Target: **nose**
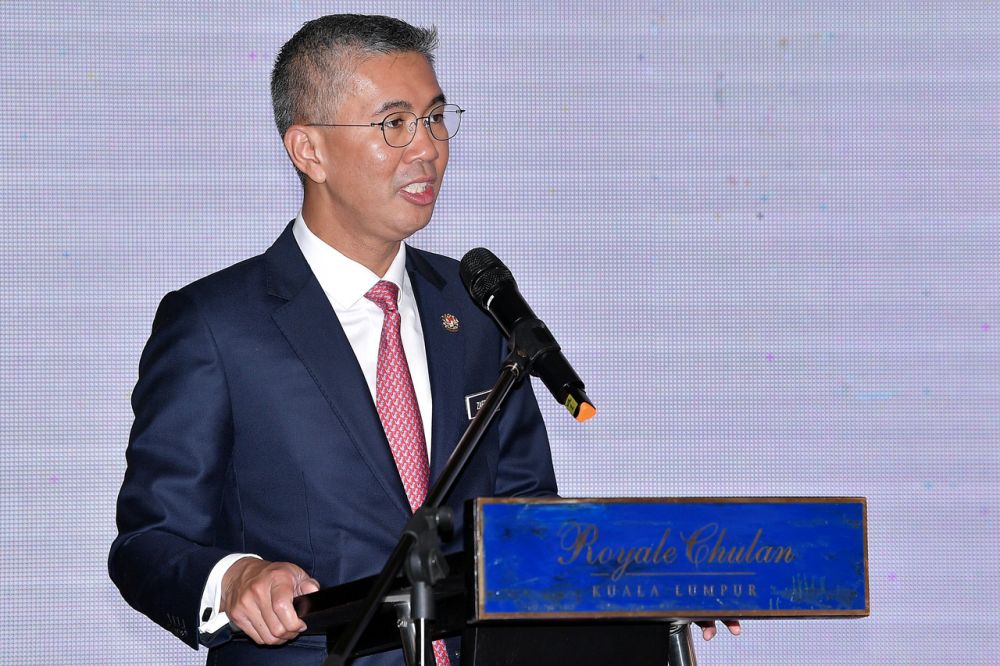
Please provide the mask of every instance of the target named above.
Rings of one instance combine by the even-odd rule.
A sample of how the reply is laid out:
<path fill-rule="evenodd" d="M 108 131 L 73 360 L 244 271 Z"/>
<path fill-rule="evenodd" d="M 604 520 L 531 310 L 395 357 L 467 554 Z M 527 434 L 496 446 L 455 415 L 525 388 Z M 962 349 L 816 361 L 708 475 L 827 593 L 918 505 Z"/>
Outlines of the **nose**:
<path fill-rule="evenodd" d="M 439 155 L 439 146 L 442 142 L 435 139 L 431 136 L 428 119 L 422 118 L 417 121 L 417 126 L 415 129 L 415 134 L 410 144 L 406 147 L 407 153 L 407 159 L 412 160 L 421 159 L 425 161 L 431 161 L 436 159 Z"/>

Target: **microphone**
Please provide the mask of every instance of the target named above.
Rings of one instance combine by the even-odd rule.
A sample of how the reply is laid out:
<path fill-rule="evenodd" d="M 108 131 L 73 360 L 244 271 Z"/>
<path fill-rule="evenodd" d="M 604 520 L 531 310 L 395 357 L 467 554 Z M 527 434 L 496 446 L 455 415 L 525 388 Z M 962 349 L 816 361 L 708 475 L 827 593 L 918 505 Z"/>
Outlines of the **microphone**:
<path fill-rule="evenodd" d="M 558 402 L 564 406 L 581 423 L 595 415 L 596 409 L 584 391 L 585 386 L 561 352 L 558 344 L 544 323 L 537 318 L 520 293 L 509 269 L 491 252 L 484 248 L 474 248 L 465 254 L 460 263 L 460 276 L 475 303 L 491 315 L 508 338 L 512 351 L 522 356 L 532 355 L 531 374 L 539 377 Z M 532 351 L 524 354 L 526 348 Z"/>

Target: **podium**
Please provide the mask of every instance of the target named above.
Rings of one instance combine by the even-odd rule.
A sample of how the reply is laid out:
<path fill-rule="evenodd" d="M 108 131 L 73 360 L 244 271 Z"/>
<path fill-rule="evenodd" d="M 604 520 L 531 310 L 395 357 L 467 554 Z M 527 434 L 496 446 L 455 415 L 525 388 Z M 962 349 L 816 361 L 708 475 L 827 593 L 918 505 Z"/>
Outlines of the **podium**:
<path fill-rule="evenodd" d="M 785 618 L 848 618 L 869 616 L 866 507 L 864 498 L 716 498 L 533 500 L 479 498 L 467 504 L 466 551 L 446 556 L 448 576 L 433 587 L 436 612 L 432 638 L 461 636 L 463 666 L 530 666 L 554 664 L 637 666 L 694 664 L 688 623 L 695 620 Z M 311 634 L 324 634 L 334 641 L 360 611 L 374 576 L 296 598 L 296 609 Z M 406 579 L 399 577 L 351 654 L 358 656 L 399 648 L 410 598 Z"/>
<path fill-rule="evenodd" d="M 626 666 L 694 666 L 689 623 L 699 619 L 766 617 L 855 617 L 869 614 L 865 499 L 852 498 L 598 499 L 478 499 L 467 505 L 465 554 L 448 557 L 449 576 L 441 565 L 439 530 L 451 518 L 442 505 L 513 385 L 530 374 L 538 376 L 578 421 L 594 416 L 595 409 L 551 333 L 523 302 L 508 269 L 488 251 L 479 247 L 462 257 L 461 276 L 475 302 L 494 317 L 508 339 L 509 350 L 496 383 L 480 406 L 422 505 L 407 525 L 379 576 L 296 598 L 295 607 L 311 633 L 327 634 L 328 664 L 343 665 L 356 656 L 398 647 L 427 656 L 431 639 L 462 635 L 465 666 L 530 666 L 560 663 Z M 405 567 L 412 589 L 396 574 Z"/>

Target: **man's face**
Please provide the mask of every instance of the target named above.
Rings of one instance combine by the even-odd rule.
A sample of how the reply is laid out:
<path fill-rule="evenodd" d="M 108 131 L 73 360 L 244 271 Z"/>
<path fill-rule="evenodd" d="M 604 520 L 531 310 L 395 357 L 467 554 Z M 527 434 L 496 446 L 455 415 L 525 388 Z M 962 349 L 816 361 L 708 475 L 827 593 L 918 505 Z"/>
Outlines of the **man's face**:
<path fill-rule="evenodd" d="M 412 141 L 407 147 L 392 147 L 387 144 L 379 127 L 345 127 L 325 128 L 316 136 L 326 162 L 326 181 L 318 185 L 328 228 L 334 235 L 348 235 L 350 243 L 372 248 L 398 243 L 428 224 L 441 186 L 449 155 L 449 143 L 433 139 L 421 120 Z M 382 121 L 386 115 L 398 111 L 410 111 L 422 117 L 445 100 L 433 70 L 424 56 L 414 53 L 374 55 L 362 62 L 357 68 L 334 118 L 316 118 L 316 122 L 359 124 Z"/>

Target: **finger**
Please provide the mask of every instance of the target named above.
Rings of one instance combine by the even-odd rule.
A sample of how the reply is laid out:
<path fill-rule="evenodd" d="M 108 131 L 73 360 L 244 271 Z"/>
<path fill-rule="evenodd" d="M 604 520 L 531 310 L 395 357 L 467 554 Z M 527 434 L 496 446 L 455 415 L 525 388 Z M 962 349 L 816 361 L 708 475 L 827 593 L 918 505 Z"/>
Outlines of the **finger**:
<path fill-rule="evenodd" d="M 281 644 L 295 637 L 299 632 L 299 626 L 301 622 L 296 621 L 292 626 L 288 626 L 285 619 L 280 613 L 280 608 L 276 608 L 286 599 L 291 600 L 291 585 L 285 572 L 277 571 L 272 571 L 268 576 L 252 585 L 250 591 L 255 609 L 260 614 L 260 622 L 255 624 L 265 644 L 272 645 Z"/>
<path fill-rule="evenodd" d="M 715 622 L 709 622 L 697 623 L 702 628 L 703 634 L 703 639 L 707 641 L 715 637 L 717 630 Z"/>
<path fill-rule="evenodd" d="M 319 583 L 315 578 L 307 577 L 297 585 L 297 595 L 295 596 L 308 594 L 319 591 L 321 589 Z M 306 630 L 308 625 L 300 618 L 301 624 L 298 629 L 299 633 Z M 292 608 L 293 613 L 298 617 L 298 613 L 294 609 L 294 601 L 293 599 Z"/>
<path fill-rule="evenodd" d="M 295 637 L 307 627 L 296 615 L 292 601 L 296 589 L 305 584 L 315 585 L 318 590 L 318 583 L 299 567 L 290 563 L 271 563 L 258 560 L 240 561 L 234 567 L 232 579 L 226 590 L 226 599 L 234 598 L 235 603 L 227 602 L 229 618 L 255 642 L 264 645 L 278 645 Z"/>
<path fill-rule="evenodd" d="M 741 631 L 741 626 L 739 620 L 723 620 L 724 624 L 732 635 L 740 635 Z"/>
<path fill-rule="evenodd" d="M 262 638 L 260 637 L 259 633 L 248 620 L 242 617 L 237 617 L 235 612 L 230 616 L 230 622 L 234 625 L 248 637 L 257 644 L 263 644 Z"/>
<path fill-rule="evenodd" d="M 298 594 L 307 594 L 321 590 L 319 582 L 315 579 L 310 577 L 300 583 L 298 587 Z"/>
<path fill-rule="evenodd" d="M 291 609 L 292 587 L 290 583 L 284 582 L 272 583 L 267 592 L 267 598 L 261 600 L 261 610 L 270 632 L 276 643 L 282 643 L 296 636 L 304 626 Z"/>
<path fill-rule="evenodd" d="M 277 633 L 288 640 L 307 628 L 304 622 L 298 617 L 293 604 L 293 587 L 285 583 L 279 583 L 272 588 L 271 605 L 275 618 L 280 625 L 280 629 Z"/>
<path fill-rule="evenodd" d="M 262 645 L 272 644 L 274 638 L 255 603 L 241 603 L 229 613 L 231 619 L 255 642 Z"/>

